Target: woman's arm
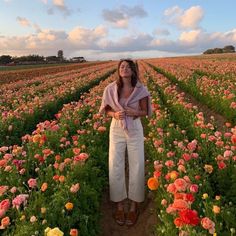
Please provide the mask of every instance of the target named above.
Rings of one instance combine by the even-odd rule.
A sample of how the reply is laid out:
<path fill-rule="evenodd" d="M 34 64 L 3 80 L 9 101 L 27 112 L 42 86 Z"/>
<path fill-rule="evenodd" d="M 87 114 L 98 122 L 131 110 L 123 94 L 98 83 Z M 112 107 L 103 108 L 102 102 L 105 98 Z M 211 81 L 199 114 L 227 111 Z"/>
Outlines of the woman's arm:
<path fill-rule="evenodd" d="M 106 106 L 105 111 L 107 115 L 118 120 L 120 119 L 124 119 L 124 115 L 125 115 L 123 111 L 119 111 L 117 112 L 113 111 L 113 110 L 110 106 Z"/>
<path fill-rule="evenodd" d="M 139 117 L 146 116 L 148 113 L 148 97 L 146 97 L 142 98 L 139 102 L 140 110 L 138 110 L 127 107 L 125 111 L 126 115 L 135 117 Z"/>

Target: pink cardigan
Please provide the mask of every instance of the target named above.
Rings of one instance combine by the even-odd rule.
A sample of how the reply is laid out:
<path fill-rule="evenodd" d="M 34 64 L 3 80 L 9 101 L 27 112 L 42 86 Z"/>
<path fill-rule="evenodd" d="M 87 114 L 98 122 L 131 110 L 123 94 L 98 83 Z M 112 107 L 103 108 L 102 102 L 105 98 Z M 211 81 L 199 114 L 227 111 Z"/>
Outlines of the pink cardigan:
<path fill-rule="evenodd" d="M 108 105 L 115 111 L 122 111 L 125 109 L 120 105 L 118 95 L 118 87 L 116 81 L 115 81 L 111 83 L 105 88 L 102 99 L 102 102 L 99 110 L 99 114 L 104 112 L 107 105 Z M 137 83 L 132 93 L 126 100 L 125 106 L 132 107 L 132 104 L 139 102 L 142 98 L 147 97 L 148 97 L 148 117 L 151 117 L 152 112 L 151 103 L 150 93 L 148 92 L 147 88 L 143 86 L 140 82 L 137 82 Z M 121 122 L 121 126 L 126 130 L 128 130 L 131 124 L 130 123 L 130 119 L 127 119 L 127 117 L 124 119 L 119 121 Z"/>

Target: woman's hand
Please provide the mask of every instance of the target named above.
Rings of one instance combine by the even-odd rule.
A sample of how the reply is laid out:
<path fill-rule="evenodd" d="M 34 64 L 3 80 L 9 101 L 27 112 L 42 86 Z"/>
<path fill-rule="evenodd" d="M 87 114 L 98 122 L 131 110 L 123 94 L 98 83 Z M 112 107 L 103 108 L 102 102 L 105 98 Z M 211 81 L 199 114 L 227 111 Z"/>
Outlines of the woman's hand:
<path fill-rule="evenodd" d="M 123 111 L 117 111 L 119 112 L 114 112 L 113 118 L 115 118 L 117 120 L 121 120 L 125 118 L 125 112 Z"/>

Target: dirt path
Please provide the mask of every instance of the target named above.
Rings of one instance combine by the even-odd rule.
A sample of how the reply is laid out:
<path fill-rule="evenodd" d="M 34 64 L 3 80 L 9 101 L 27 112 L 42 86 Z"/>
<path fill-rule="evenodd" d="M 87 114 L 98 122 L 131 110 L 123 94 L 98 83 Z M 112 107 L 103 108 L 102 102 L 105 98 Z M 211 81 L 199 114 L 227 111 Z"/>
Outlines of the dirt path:
<path fill-rule="evenodd" d="M 140 212 L 138 220 L 134 226 L 130 227 L 126 226 L 127 225 L 121 226 L 119 226 L 115 221 L 113 217 L 113 214 L 115 209 L 115 205 L 109 199 L 109 195 L 107 190 L 103 197 L 102 206 L 102 217 L 101 221 L 102 229 L 102 234 L 99 236 L 155 236 L 154 231 L 153 229 L 157 222 L 157 218 L 155 212 L 155 208 L 153 198 L 151 193 L 147 195 L 145 200 L 140 206 Z M 126 211 L 128 207 L 128 201 L 126 201 L 125 207 Z"/>
<path fill-rule="evenodd" d="M 192 104 L 197 106 L 199 111 L 199 112 L 203 112 L 206 123 L 210 122 L 211 124 L 212 122 L 211 118 L 213 115 L 214 119 L 214 123 L 212 124 L 216 125 L 217 129 L 217 130 L 222 131 L 226 129 L 225 124 L 227 121 L 225 117 L 217 113 L 211 109 L 207 106 L 199 102 L 196 98 L 184 91 L 185 94 L 185 96 Z M 177 91 L 181 93 L 184 90 L 182 90 L 178 88 L 177 87 Z"/>

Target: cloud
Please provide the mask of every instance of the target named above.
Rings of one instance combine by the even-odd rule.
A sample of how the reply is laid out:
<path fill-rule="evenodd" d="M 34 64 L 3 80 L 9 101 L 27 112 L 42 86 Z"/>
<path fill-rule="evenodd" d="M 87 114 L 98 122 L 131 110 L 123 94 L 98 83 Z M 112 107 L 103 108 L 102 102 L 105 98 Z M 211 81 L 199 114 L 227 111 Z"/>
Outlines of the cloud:
<path fill-rule="evenodd" d="M 104 9 L 102 13 L 104 20 L 110 23 L 114 26 L 118 28 L 127 28 L 128 26 L 129 20 L 132 18 L 142 18 L 147 16 L 147 12 L 143 9 L 143 7 L 137 5 L 137 6 L 130 7 L 126 5 L 121 5 L 121 6 L 115 9 L 110 10 L 108 9 Z"/>
<path fill-rule="evenodd" d="M 103 26 L 99 26 L 93 29 L 89 29 L 81 27 L 77 27 L 70 31 L 68 35 L 68 39 L 74 46 L 79 48 L 82 49 L 99 49 L 98 44 L 106 35 L 107 37 L 107 29 Z"/>
<path fill-rule="evenodd" d="M 236 45 L 236 28 L 226 32 L 214 32 L 210 33 L 206 32 L 201 29 L 186 30 L 180 33 L 178 38 L 176 40 L 158 37 L 159 35 L 144 33 L 137 33 L 114 40 L 109 39 L 109 34 L 108 30 L 105 26 L 101 25 L 94 28 L 87 28 L 79 26 L 76 27 L 67 32 L 63 30 L 59 31 L 48 29 L 43 29 L 34 23 L 35 33 L 25 36 L 9 37 L 0 35 L 0 46 L 2 53 L 12 55 L 22 55 L 37 54 L 46 56 L 55 55 L 59 49 L 63 50 L 65 56 L 72 55 L 76 56 L 81 51 L 86 52 L 88 51 L 99 59 L 99 55 L 113 55 L 112 58 L 119 57 L 122 55 L 138 55 L 137 52 L 144 52 L 147 56 L 149 51 L 155 51 L 172 54 L 196 54 L 201 53 L 207 49 L 218 47 L 223 47 L 227 45 Z M 168 33 L 163 29 L 159 29 L 159 32 Z"/>
<path fill-rule="evenodd" d="M 45 5 L 48 4 L 48 0 L 41 0 L 41 3 L 42 1 Z"/>
<path fill-rule="evenodd" d="M 159 36 L 166 36 L 170 35 L 170 32 L 166 29 L 159 28 L 153 31 L 153 33 L 154 35 Z"/>
<path fill-rule="evenodd" d="M 23 17 L 19 17 L 19 15 L 16 19 L 21 26 L 27 27 L 31 26 L 31 25 L 30 21 Z"/>
<path fill-rule="evenodd" d="M 62 13 L 63 13 L 64 16 L 68 16 L 72 14 L 73 11 L 66 6 L 64 2 L 64 0 L 52 0 L 52 7 L 50 7 L 47 11 L 47 13 L 50 15 L 52 15 L 56 12 L 54 11 L 58 11 Z"/>
<path fill-rule="evenodd" d="M 188 43 L 196 43 L 196 42 L 199 38 L 201 35 L 201 30 L 191 30 L 193 31 L 183 32 L 182 32 L 179 38 L 180 41 Z"/>
<path fill-rule="evenodd" d="M 186 10 L 184 10 L 178 7 L 179 6 L 175 6 L 171 8 L 166 9 L 164 13 L 165 19 L 169 24 L 176 25 L 178 28 L 183 29 L 194 29 L 199 28 L 200 21 L 202 20 L 204 16 L 204 12 L 202 8 L 199 6 L 193 6 Z"/>

